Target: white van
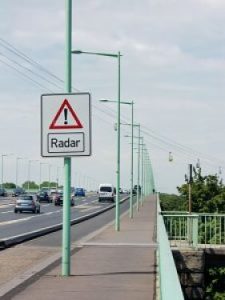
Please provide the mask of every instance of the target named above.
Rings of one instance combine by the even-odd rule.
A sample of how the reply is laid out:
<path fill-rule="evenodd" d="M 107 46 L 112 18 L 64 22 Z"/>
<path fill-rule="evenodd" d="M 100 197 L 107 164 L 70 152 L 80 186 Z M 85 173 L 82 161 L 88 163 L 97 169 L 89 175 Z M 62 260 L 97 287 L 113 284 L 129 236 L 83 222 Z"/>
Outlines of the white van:
<path fill-rule="evenodd" d="M 100 183 L 98 192 L 99 198 L 99 202 L 106 200 L 111 200 L 109 201 L 115 202 L 115 200 L 116 190 L 112 184 L 101 184 Z"/>

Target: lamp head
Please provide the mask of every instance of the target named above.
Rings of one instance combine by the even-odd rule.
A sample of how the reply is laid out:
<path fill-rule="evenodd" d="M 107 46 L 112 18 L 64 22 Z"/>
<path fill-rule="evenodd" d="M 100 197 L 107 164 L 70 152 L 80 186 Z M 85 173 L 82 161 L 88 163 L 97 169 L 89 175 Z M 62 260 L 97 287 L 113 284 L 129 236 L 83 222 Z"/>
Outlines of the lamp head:
<path fill-rule="evenodd" d="M 71 51 L 73 54 L 80 54 L 84 53 L 80 50 L 75 50 Z"/>

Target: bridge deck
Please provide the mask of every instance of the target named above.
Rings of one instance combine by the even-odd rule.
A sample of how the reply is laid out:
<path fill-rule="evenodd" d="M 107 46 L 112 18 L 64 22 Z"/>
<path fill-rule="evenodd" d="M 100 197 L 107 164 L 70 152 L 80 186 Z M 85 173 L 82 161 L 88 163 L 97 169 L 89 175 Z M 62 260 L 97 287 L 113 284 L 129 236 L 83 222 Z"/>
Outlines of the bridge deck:
<path fill-rule="evenodd" d="M 23 284 L 23 290 L 16 289 L 14 295 L 10 295 L 11 299 L 20 300 L 33 299 L 31 300 L 41 299 L 50 300 L 65 299 L 75 299 L 84 300 L 89 299 L 96 300 L 103 299 L 140 300 L 154 299 L 155 289 L 155 252 L 156 246 L 154 238 L 154 232 L 156 221 L 156 201 L 155 197 L 148 197 L 140 208 L 139 212 L 135 212 L 132 221 L 127 214 L 121 218 L 121 232 L 115 232 L 113 224 L 109 225 L 96 235 L 82 241 L 77 246 L 81 249 L 71 256 L 71 277 L 61 277 L 61 264 L 47 273 L 37 276 L 37 280 L 33 282 L 27 282 Z"/>

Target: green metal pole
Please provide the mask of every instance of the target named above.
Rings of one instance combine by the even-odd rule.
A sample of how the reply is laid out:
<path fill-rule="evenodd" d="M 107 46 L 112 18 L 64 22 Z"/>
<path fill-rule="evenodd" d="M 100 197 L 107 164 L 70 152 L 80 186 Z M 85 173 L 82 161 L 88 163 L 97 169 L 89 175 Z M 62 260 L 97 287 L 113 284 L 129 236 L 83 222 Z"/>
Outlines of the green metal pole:
<path fill-rule="evenodd" d="M 3 188 L 3 156 L 5 155 L 1 155 L 1 188 Z"/>
<path fill-rule="evenodd" d="M 120 181 L 120 56 L 121 56 L 119 51 L 118 54 L 118 90 L 117 109 L 117 152 L 117 166 L 116 175 L 117 180 L 116 185 L 116 206 L 115 223 L 115 227 L 116 231 L 120 231 L 120 201 L 119 197 Z"/>
<path fill-rule="evenodd" d="M 64 190 L 63 220 L 62 255 L 62 276 L 70 276 L 70 242 L 71 244 L 70 237 L 70 215 L 71 179 L 71 157 L 64 157 Z M 72 55 L 71 51 L 72 47 L 71 48 L 72 42 L 71 44 L 72 36 L 72 0 L 66 0 L 66 34 L 65 57 L 65 89 L 67 93 L 71 93 L 72 71 L 71 73 L 72 68 L 71 61 Z"/>
<path fill-rule="evenodd" d="M 133 145 L 134 135 L 133 133 L 134 129 L 133 131 L 134 125 L 134 110 L 133 106 L 134 104 L 133 100 L 131 104 L 132 106 L 132 110 L 131 127 L 131 178 L 130 195 L 130 218 L 133 218 Z"/>
<path fill-rule="evenodd" d="M 142 170 L 141 183 L 142 181 L 141 187 L 142 185 L 141 194 L 141 203 L 143 207 L 144 193 L 144 156 L 143 158 L 144 154 L 144 145 L 143 141 L 144 143 L 144 138 L 142 138 L 142 150 L 141 159 L 142 165 L 141 172 Z"/>
<path fill-rule="evenodd" d="M 145 150 L 144 153 L 144 196 L 146 196 L 146 188 L 147 184 L 146 179 L 146 148 L 143 150 Z"/>
<path fill-rule="evenodd" d="M 137 179 L 137 211 L 139 211 L 139 202 L 140 192 L 139 188 L 140 182 L 140 125 L 138 125 L 138 172 L 137 176 L 138 174 Z"/>
<path fill-rule="evenodd" d="M 149 164 L 148 153 L 146 153 L 146 195 L 149 195 L 149 188 L 150 190 L 149 186 L 150 184 L 149 169 Z"/>
<path fill-rule="evenodd" d="M 148 163 L 148 153 L 146 150 L 146 169 L 145 167 L 146 172 L 145 170 L 146 176 L 146 184 L 145 193 L 147 197 L 148 194 L 148 187 L 149 181 L 148 166 L 149 168 Z"/>

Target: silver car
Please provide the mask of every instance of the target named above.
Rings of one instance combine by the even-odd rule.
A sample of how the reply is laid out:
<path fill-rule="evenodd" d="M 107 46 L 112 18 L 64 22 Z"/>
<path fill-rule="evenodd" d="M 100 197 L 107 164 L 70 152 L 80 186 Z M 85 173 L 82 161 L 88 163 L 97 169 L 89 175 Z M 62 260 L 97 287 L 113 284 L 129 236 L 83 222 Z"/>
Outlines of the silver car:
<path fill-rule="evenodd" d="M 15 213 L 25 211 L 27 211 L 35 213 L 40 213 L 40 204 L 38 201 L 36 196 L 34 195 L 21 195 L 16 201 L 15 208 L 14 206 L 14 211 Z"/>

